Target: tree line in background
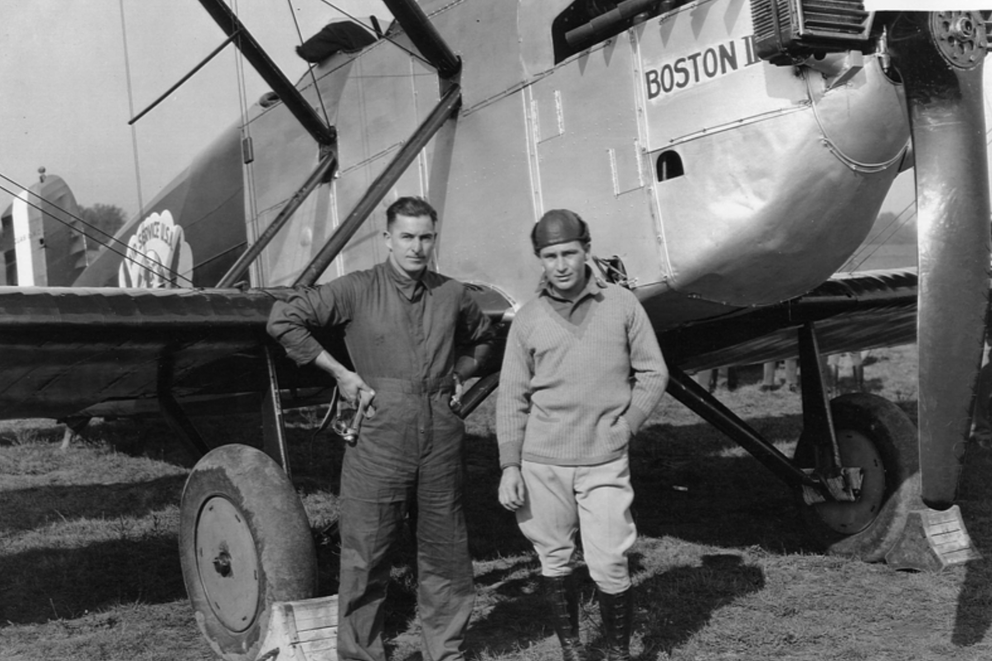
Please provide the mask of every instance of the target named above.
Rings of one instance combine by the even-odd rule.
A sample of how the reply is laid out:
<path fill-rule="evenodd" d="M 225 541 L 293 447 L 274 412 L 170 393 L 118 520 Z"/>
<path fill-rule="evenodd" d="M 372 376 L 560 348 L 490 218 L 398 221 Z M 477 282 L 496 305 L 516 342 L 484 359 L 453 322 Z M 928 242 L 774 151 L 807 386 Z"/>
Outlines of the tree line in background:
<path fill-rule="evenodd" d="M 97 203 L 88 207 L 81 207 L 79 215 L 89 228 L 95 228 L 106 234 L 86 232 L 100 243 L 104 243 L 107 235 L 113 236 L 126 222 L 126 216 L 123 209 L 115 205 Z"/>

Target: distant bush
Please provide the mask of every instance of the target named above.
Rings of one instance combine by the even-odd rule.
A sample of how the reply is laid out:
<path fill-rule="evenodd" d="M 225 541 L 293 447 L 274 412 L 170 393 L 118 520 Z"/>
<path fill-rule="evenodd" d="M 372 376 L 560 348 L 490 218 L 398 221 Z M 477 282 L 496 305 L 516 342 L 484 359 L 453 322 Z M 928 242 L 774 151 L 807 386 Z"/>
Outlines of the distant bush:
<path fill-rule="evenodd" d="M 123 226 L 126 221 L 126 216 L 123 209 L 115 205 L 97 203 L 89 207 L 82 207 L 80 211 L 80 215 L 87 224 L 98 229 L 107 234 L 113 236 L 119 228 Z"/>

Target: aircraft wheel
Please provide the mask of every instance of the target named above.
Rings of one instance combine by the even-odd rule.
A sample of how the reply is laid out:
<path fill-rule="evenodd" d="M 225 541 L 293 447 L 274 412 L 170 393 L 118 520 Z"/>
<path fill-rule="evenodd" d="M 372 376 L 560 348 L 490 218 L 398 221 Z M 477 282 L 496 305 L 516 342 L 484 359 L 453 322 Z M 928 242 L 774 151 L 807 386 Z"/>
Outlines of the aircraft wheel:
<path fill-rule="evenodd" d="M 228 661 L 255 661 L 267 629 L 270 603 L 311 598 L 316 590 L 316 556 L 306 513 L 288 477 L 281 467 L 265 453 L 245 445 L 231 444 L 216 448 L 203 457 L 193 469 L 184 488 L 181 505 L 179 543 L 184 580 L 198 626 L 215 652 Z"/>
<path fill-rule="evenodd" d="M 881 561 L 903 530 L 909 511 L 920 504 L 920 478 L 916 428 L 903 411 L 886 399 L 871 394 L 855 393 L 840 396 L 831 401 L 831 411 L 843 466 L 863 468 L 863 480 L 861 494 L 856 502 L 829 502 L 802 506 L 804 518 L 812 534 L 830 554 L 857 557 L 870 562 Z M 814 462 L 811 444 L 803 433 L 797 445 L 795 459 L 801 467 L 812 467 Z"/>

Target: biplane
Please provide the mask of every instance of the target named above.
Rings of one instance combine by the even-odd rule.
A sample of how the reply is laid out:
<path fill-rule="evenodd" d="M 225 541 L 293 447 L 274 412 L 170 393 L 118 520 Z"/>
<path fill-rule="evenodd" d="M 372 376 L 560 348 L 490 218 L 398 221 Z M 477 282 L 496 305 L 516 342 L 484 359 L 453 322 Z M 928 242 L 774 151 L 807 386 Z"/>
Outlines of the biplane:
<path fill-rule="evenodd" d="M 394 18 L 387 26 L 332 25 L 308 75 L 291 84 L 222 0 L 199 1 L 271 88 L 241 121 L 219 136 L 67 286 L 0 288 L 0 417 L 50 417 L 78 423 L 93 417 L 158 413 L 194 452 L 206 455 L 193 471 L 184 494 L 181 545 L 186 583 L 201 627 L 217 652 L 232 660 L 263 657 L 274 604 L 312 597 L 315 568 L 307 522 L 290 484 L 282 410 L 327 400 L 330 385 L 314 370 L 292 366 L 264 333 L 270 305 L 294 287 L 306 287 L 383 260 L 384 205 L 399 195 L 425 195 L 440 211 L 437 270 L 471 284 L 483 310 L 505 328 L 535 287 L 528 228 L 549 207 L 575 208 L 591 225 L 596 270 L 636 293 L 651 318 L 672 370 L 669 393 L 745 448 L 796 493 L 811 528 L 828 551 L 915 569 L 937 568 L 976 557 L 954 499 L 983 339 L 989 280 L 989 189 L 982 89 L 987 17 L 980 11 L 869 12 L 859 0 L 385 0 Z M 804 428 L 794 456 L 787 456 L 686 375 L 695 370 L 796 356 L 800 359 Z M 920 352 L 918 429 L 894 403 L 866 393 L 829 399 L 820 374 L 819 355 L 915 341 Z M 915 173 L 919 236 L 918 269 L 833 275 L 866 236 L 896 175 L 912 167 Z M 211 450 L 191 420 L 196 412 L 261 407 L 264 452 L 234 444 Z M 462 400 L 465 416 L 498 386 L 498 371 L 481 377 Z"/>

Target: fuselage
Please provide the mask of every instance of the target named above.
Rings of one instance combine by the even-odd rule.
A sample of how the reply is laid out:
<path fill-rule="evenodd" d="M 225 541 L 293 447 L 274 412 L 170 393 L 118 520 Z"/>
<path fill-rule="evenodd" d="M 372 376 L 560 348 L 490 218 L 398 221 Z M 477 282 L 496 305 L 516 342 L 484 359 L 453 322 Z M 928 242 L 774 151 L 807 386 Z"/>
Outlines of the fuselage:
<path fill-rule="evenodd" d="M 384 209 L 397 195 L 425 195 L 438 209 L 441 217 L 436 267 L 452 277 L 493 287 L 516 305 L 531 297 L 540 270 L 529 246 L 529 228 L 546 209 L 566 207 L 580 213 L 591 225 L 593 254 L 619 257 L 659 331 L 709 309 L 767 304 L 801 294 L 833 274 L 868 233 L 905 153 L 909 134 L 900 86 L 886 76 L 877 57 L 857 53 L 833 55 L 806 65 L 777 67 L 755 57 L 748 0 L 699 0 L 653 18 L 556 63 L 552 25 L 570 0 L 449 0 L 421 3 L 437 30 L 463 60 L 461 110 L 435 137 L 324 275 L 325 280 L 384 260 Z M 300 89 L 338 130 L 338 169 L 335 178 L 312 194 L 252 268 L 252 285 L 289 285 L 440 98 L 436 72 L 385 38 L 356 53 L 334 55 L 301 80 Z M 229 245 L 256 238 L 317 165 L 318 148 L 281 103 L 254 106 L 244 133 L 253 140 L 254 161 L 243 169 L 245 201 Z M 187 232 L 196 265 L 207 256 Z M 215 243 L 209 252 L 216 273 L 220 250 Z M 390 37 L 410 49 L 403 33 Z M 186 225 L 182 214 L 173 212 L 177 224 Z"/>

